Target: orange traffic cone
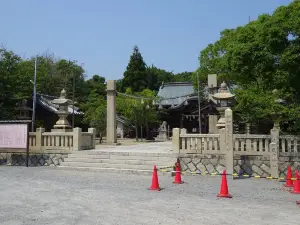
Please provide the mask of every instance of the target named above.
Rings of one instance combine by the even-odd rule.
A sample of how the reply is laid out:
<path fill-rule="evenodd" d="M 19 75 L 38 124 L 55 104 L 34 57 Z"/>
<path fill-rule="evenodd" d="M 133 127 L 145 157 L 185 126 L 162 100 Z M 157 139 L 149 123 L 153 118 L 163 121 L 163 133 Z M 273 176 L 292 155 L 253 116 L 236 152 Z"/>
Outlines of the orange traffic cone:
<path fill-rule="evenodd" d="M 157 170 L 156 166 L 154 166 L 152 179 L 152 183 L 150 188 L 149 189 L 149 190 L 153 190 L 160 191 L 161 189 L 159 185 Z"/>
<path fill-rule="evenodd" d="M 292 173 L 290 165 L 289 164 L 286 178 L 286 184 L 283 185 L 286 187 L 293 187 Z"/>
<path fill-rule="evenodd" d="M 173 183 L 176 184 L 180 184 L 184 183 L 181 179 L 181 170 L 180 165 L 181 164 L 177 163 L 176 168 L 176 173 L 175 178 Z"/>
<path fill-rule="evenodd" d="M 233 197 L 229 194 L 228 190 L 227 179 L 226 174 L 226 170 L 224 170 L 222 175 L 222 179 L 220 191 L 220 194 L 217 195 L 217 197 L 231 198 Z"/>
<path fill-rule="evenodd" d="M 294 182 L 294 186 L 292 192 L 294 194 L 300 194 L 300 177 L 297 169 L 296 171 L 296 180 Z"/>

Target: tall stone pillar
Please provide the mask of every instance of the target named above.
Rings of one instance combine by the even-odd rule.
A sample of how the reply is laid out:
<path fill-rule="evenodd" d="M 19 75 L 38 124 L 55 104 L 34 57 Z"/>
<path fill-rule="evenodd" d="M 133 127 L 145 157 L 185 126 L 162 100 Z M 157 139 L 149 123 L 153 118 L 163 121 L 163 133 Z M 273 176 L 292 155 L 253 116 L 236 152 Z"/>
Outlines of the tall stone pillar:
<path fill-rule="evenodd" d="M 271 176 L 277 178 L 279 177 L 279 130 L 277 127 L 273 127 L 273 128 L 271 131 L 271 136 L 270 151 L 271 149 L 270 156 L 271 175 Z"/>
<path fill-rule="evenodd" d="M 113 144 L 117 143 L 117 134 L 116 111 L 116 81 L 114 80 L 108 80 L 107 83 L 107 143 L 109 144 Z"/>
<path fill-rule="evenodd" d="M 226 157 L 225 155 L 226 161 L 226 169 L 228 174 L 233 174 L 234 161 L 233 142 L 233 117 L 232 110 L 230 109 L 226 109 L 225 112 L 225 133 Z"/>

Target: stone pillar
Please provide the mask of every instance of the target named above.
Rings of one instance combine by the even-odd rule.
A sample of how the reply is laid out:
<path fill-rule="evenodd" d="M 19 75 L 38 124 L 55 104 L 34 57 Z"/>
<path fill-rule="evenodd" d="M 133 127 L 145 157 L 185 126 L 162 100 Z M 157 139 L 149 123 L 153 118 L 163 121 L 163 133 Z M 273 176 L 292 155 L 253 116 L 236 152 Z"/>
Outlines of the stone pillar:
<path fill-rule="evenodd" d="M 225 138 L 226 140 L 226 135 L 225 131 L 226 132 L 225 128 L 223 128 L 219 130 L 220 137 L 219 142 L 220 147 L 220 151 L 226 154 L 227 153 L 226 150 L 226 143 Z"/>
<path fill-rule="evenodd" d="M 234 161 L 233 142 L 233 117 L 232 110 L 230 109 L 226 109 L 225 112 L 225 134 L 226 152 L 226 170 L 228 174 L 233 174 Z"/>
<path fill-rule="evenodd" d="M 82 129 L 77 127 L 73 129 L 73 151 L 76 151 L 81 150 L 81 144 L 82 140 L 81 142 L 82 136 Z"/>
<path fill-rule="evenodd" d="M 94 128 L 88 128 L 88 132 L 92 134 L 92 149 L 95 149 L 96 141 L 96 129 Z"/>
<path fill-rule="evenodd" d="M 279 129 L 276 127 L 274 127 L 271 131 L 271 136 L 270 151 L 271 149 L 270 156 L 270 162 L 271 172 L 271 176 L 274 177 L 278 178 L 279 176 L 279 155 Z"/>
<path fill-rule="evenodd" d="M 117 134 L 116 111 L 116 81 L 114 80 L 108 80 L 107 83 L 107 143 L 109 144 L 113 144 L 117 143 Z"/>
<path fill-rule="evenodd" d="M 180 128 L 173 128 L 172 131 L 172 148 L 174 152 L 178 152 L 179 154 L 180 150 Z"/>
<path fill-rule="evenodd" d="M 218 116 L 216 115 L 209 115 L 209 133 L 212 134 L 216 134 L 217 132 L 217 126 L 216 128 L 218 120 Z"/>
<path fill-rule="evenodd" d="M 42 149 L 42 133 L 45 132 L 45 128 L 37 128 L 36 131 L 36 150 L 37 150 L 41 151 Z"/>

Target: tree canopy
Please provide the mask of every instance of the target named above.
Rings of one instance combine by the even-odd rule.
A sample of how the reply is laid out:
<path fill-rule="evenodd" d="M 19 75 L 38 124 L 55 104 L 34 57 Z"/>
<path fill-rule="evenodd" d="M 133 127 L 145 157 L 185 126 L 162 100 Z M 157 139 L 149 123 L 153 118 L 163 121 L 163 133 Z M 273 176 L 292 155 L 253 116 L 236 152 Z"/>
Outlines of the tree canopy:
<path fill-rule="evenodd" d="M 145 63 L 141 54 L 138 47 L 136 46 L 135 45 L 132 55 L 130 56 L 130 60 L 127 67 L 125 72 L 124 73 L 124 77 L 122 81 L 122 90 L 125 91 L 127 87 L 128 88 L 130 87 L 134 92 L 138 92 L 143 90 L 144 89 L 148 87 L 147 72 L 146 63 Z"/>
<path fill-rule="evenodd" d="M 300 1 L 296 0 L 287 6 L 280 6 L 272 15 L 264 14 L 259 16 L 258 19 L 235 29 L 226 29 L 221 32 L 220 39 L 214 43 L 207 46 L 201 53 L 199 58 L 200 64 L 198 71 L 203 79 L 208 74 L 217 73 L 219 79 L 224 80 L 230 85 L 235 85 L 235 91 L 237 102 L 235 109 L 246 122 L 253 122 L 270 118 L 275 114 L 280 114 L 282 118 L 290 118 L 294 115 L 293 120 L 297 119 L 296 114 L 291 112 L 297 110 L 300 96 L 300 24 Z M 285 104 L 279 104 L 278 99 L 282 99 Z M 275 89 L 277 92 L 276 96 L 272 93 Z"/>

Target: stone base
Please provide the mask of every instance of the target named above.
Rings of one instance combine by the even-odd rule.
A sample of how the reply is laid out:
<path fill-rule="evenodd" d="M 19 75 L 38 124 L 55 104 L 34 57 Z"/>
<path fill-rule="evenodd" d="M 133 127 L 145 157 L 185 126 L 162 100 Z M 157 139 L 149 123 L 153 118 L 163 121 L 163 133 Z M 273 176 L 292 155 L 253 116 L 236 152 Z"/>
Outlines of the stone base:
<path fill-rule="evenodd" d="M 28 165 L 32 167 L 43 166 L 57 166 L 61 164 L 68 155 L 69 154 L 46 154 L 48 153 L 42 154 L 37 153 L 35 154 L 30 154 L 29 157 Z M 22 153 L 0 153 L 0 165 L 21 166 L 26 166 L 26 154 Z"/>
<path fill-rule="evenodd" d="M 168 140 L 167 133 L 166 131 L 160 131 L 159 134 L 155 139 L 157 141 L 167 141 Z"/>

